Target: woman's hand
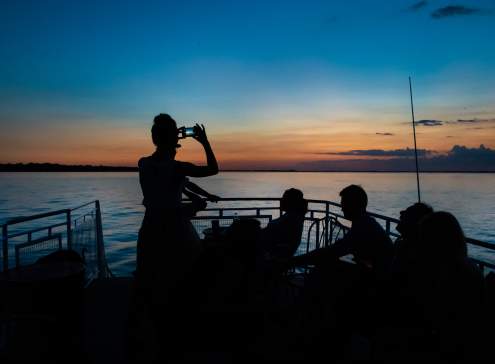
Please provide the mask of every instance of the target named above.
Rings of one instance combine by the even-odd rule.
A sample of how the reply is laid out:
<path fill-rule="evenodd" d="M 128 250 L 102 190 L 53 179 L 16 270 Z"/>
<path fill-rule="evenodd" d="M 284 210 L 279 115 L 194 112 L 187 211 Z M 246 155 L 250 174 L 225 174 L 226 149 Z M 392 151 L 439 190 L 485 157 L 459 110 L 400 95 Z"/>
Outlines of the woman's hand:
<path fill-rule="evenodd" d="M 201 126 L 198 124 L 195 125 L 196 132 L 194 136 L 192 137 L 195 139 L 203 145 L 207 144 L 208 142 L 207 136 L 206 135 L 205 128 L 203 124 L 201 124 Z"/>

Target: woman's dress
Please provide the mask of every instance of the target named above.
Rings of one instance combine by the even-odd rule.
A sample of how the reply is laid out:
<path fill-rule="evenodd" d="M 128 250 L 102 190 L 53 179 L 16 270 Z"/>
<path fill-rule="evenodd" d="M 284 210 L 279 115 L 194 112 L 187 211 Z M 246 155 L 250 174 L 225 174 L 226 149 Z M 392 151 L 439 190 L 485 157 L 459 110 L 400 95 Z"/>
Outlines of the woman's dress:
<path fill-rule="evenodd" d="M 158 158 L 154 155 L 142 158 L 139 162 L 139 177 L 144 198 L 143 203 L 146 209 L 145 214 L 138 237 L 137 256 L 137 271 L 138 285 L 149 298 L 155 303 L 165 303 L 174 289 L 189 271 L 199 255 L 200 251 L 199 242 L 191 230 L 190 223 L 181 209 L 182 192 L 186 178 L 181 172 L 181 163 L 172 159 L 166 160 Z"/>

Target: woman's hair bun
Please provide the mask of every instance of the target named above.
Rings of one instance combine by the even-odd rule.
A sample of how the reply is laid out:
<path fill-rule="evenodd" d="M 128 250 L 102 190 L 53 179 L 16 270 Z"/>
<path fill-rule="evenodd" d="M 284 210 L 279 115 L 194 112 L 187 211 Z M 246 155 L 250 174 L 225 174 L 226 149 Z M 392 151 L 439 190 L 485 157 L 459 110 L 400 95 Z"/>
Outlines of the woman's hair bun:
<path fill-rule="evenodd" d="M 160 113 L 159 115 L 155 116 L 153 121 L 154 125 L 165 123 L 169 123 L 171 122 L 175 123 L 175 120 L 168 114 Z"/>
<path fill-rule="evenodd" d="M 175 121 L 170 115 L 166 114 L 160 114 L 155 116 L 151 130 L 153 143 L 158 146 L 165 147 L 175 147 L 177 143 L 177 126 Z"/>

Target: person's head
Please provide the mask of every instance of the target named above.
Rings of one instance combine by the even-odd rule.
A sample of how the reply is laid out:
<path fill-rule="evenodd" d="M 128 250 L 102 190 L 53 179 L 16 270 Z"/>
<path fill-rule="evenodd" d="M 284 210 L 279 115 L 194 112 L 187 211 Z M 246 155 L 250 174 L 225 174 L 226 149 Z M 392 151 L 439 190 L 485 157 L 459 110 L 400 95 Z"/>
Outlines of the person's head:
<path fill-rule="evenodd" d="M 304 199 L 302 190 L 291 188 L 286 190 L 283 194 L 282 198 L 280 201 L 280 210 L 291 213 L 298 213 L 305 214 L 307 210 L 307 201 Z"/>
<path fill-rule="evenodd" d="M 166 114 L 160 114 L 154 117 L 153 125 L 151 130 L 153 143 L 156 145 L 157 149 L 163 150 L 168 152 L 175 156 L 176 148 L 179 147 L 178 142 L 178 134 L 177 125 L 174 119 L 170 115 Z"/>
<path fill-rule="evenodd" d="M 420 242 L 426 256 L 427 260 L 439 265 L 459 262 L 464 260 L 467 256 L 467 248 L 463 231 L 458 221 L 451 213 L 441 211 L 434 212 L 426 216 L 420 223 Z"/>
<path fill-rule="evenodd" d="M 367 194 L 361 186 L 355 185 L 349 185 L 343 189 L 340 193 L 341 199 L 341 207 L 345 218 L 352 220 L 366 213 L 366 209 L 368 201 Z"/>
<path fill-rule="evenodd" d="M 417 236 L 419 229 L 419 224 L 422 219 L 433 212 L 433 209 L 427 204 L 418 202 L 410 206 L 404 210 L 400 211 L 400 220 L 396 228 L 400 233 L 402 237 L 406 238 L 411 237 Z"/>

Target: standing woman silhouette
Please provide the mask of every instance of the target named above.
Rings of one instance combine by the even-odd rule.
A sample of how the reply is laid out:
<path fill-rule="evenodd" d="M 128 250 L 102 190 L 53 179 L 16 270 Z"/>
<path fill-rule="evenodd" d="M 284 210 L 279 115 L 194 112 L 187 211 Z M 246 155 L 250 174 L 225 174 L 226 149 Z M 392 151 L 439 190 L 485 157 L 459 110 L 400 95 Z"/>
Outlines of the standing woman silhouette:
<path fill-rule="evenodd" d="M 176 121 L 168 114 L 160 114 L 155 117 L 151 132 L 156 151 L 150 156 L 144 157 L 139 160 L 139 178 L 144 198 L 143 203 L 146 209 L 142 225 L 139 232 L 137 248 L 137 268 L 136 272 L 138 286 L 141 292 L 153 306 L 160 306 L 168 301 L 174 290 L 191 268 L 200 253 L 200 247 L 196 236 L 191 233 L 185 212 L 181 208 L 182 191 L 187 176 L 196 177 L 204 177 L 218 174 L 218 165 L 206 135 L 204 126 L 196 124 L 194 137 L 204 148 L 207 161 L 207 166 L 200 166 L 187 162 L 175 161 L 176 149 L 181 146 L 178 143 L 178 131 Z"/>

